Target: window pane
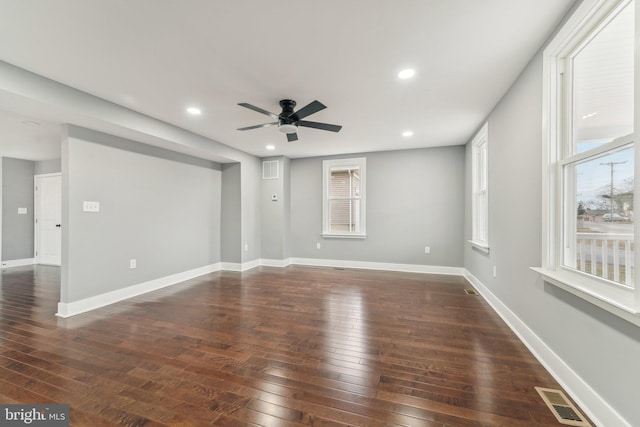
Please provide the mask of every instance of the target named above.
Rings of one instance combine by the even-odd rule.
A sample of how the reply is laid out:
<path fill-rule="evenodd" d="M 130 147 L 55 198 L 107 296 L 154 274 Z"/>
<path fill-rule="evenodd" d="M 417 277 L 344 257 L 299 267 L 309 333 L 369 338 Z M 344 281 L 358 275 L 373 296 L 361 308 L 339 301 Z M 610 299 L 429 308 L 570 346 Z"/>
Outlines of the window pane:
<path fill-rule="evenodd" d="M 330 220 L 329 224 L 330 232 L 360 232 L 360 199 L 339 199 L 337 200 L 330 200 Z"/>
<path fill-rule="evenodd" d="M 330 195 L 332 198 L 341 197 L 349 198 L 349 172 L 345 170 L 331 170 L 331 178 Z"/>
<path fill-rule="evenodd" d="M 476 225 L 477 235 L 475 236 L 476 240 L 482 242 L 486 242 L 488 239 L 487 233 L 488 229 L 488 218 L 486 213 L 488 212 L 487 201 L 487 192 L 481 192 L 476 195 L 477 213 L 476 219 L 477 223 Z"/>
<path fill-rule="evenodd" d="M 634 51 L 634 7 L 632 2 L 616 16 L 593 38 L 585 45 L 573 59 L 572 116 L 573 148 L 572 152 L 583 152 L 619 137 L 633 133 Z"/>
<path fill-rule="evenodd" d="M 487 187 L 487 148 L 486 144 L 482 144 L 479 148 L 479 160 L 478 164 L 479 174 L 479 190 L 486 191 Z"/>
<path fill-rule="evenodd" d="M 360 195 L 360 188 L 359 169 L 356 168 L 352 169 L 331 169 L 331 175 L 330 198 L 345 198 L 356 197 Z"/>
<path fill-rule="evenodd" d="M 634 179 L 634 148 L 632 146 L 578 163 L 565 166 L 564 177 L 565 210 L 564 214 L 566 230 L 564 248 L 564 265 L 603 278 L 633 287 L 634 267 L 633 215 Z"/>
<path fill-rule="evenodd" d="M 366 194 L 366 158 L 323 160 L 323 195 L 322 224 L 323 234 L 331 234 L 337 237 L 351 234 L 359 238 L 366 238 L 365 202 Z"/>

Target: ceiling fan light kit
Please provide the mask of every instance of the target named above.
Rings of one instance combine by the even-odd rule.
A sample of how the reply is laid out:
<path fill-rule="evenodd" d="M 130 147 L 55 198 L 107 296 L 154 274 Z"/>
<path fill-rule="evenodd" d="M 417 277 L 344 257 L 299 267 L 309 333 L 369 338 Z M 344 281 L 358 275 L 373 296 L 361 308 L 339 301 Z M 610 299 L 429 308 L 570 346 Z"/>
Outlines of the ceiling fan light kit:
<path fill-rule="evenodd" d="M 279 128 L 280 132 L 287 134 L 297 133 L 297 129 L 298 129 L 296 125 L 292 124 L 281 123 L 280 125 L 279 123 Z"/>
<path fill-rule="evenodd" d="M 334 132 L 339 132 L 343 126 L 324 123 L 306 121 L 302 119 L 326 108 L 326 106 L 316 100 L 303 107 L 297 111 L 293 111 L 297 102 L 287 99 L 279 101 L 282 111 L 279 115 L 247 103 L 239 103 L 238 105 L 271 117 L 279 121 L 264 124 L 245 127 L 237 129 L 242 131 L 277 125 L 280 131 L 286 134 L 289 142 L 298 141 L 297 130 L 299 126 L 307 127 Z"/>

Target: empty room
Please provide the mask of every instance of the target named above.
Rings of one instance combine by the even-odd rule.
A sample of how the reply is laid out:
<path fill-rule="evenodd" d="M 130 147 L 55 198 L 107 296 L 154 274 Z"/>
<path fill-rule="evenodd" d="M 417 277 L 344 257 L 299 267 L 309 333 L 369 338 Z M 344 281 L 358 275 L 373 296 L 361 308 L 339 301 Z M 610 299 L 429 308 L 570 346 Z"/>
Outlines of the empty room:
<path fill-rule="evenodd" d="M 640 100 L 640 11 L 633 0 L 492 0 L 304 1 L 0 0 L 0 425 L 61 426 L 579 426 L 620 427 L 640 425 L 637 388 L 640 381 L 640 284 L 636 278 L 635 171 L 635 132 Z"/>

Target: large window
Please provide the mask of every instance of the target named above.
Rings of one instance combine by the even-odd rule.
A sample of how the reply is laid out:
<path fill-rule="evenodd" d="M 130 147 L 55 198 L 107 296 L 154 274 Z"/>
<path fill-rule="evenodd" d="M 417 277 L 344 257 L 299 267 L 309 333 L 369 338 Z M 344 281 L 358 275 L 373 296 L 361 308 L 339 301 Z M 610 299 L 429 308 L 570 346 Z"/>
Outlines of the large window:
<path fill-rule="evenodd" d="M 324 160 L 323 166 L 323 235 L 327 237 L 365 237 L 366 233 L 365 222 L 365 202 L 366 158 L 354 158 L 352 159 Z"/>
<path fill-rule="evenodd" d="M 488 124 L 486 123 L 473 139 L 471 144 L 472 154 L 472 240 L 469 242 L 479 249 L 488 252 L 489 248 L 488 189 Z"/>
<path fill-rule="evenodd" d="M 636 237 L 634 222 L 635 171 L 636 167 L 634 100 L 636 74 L 635 65 L 635 9 L 634 0 L 585 0 L 545 51 L 545 144 L 547 164 L 543 173 L 546 206 L 543 269 L 549 280 L 639 324 L 640 294 L 636 285 Z"/>

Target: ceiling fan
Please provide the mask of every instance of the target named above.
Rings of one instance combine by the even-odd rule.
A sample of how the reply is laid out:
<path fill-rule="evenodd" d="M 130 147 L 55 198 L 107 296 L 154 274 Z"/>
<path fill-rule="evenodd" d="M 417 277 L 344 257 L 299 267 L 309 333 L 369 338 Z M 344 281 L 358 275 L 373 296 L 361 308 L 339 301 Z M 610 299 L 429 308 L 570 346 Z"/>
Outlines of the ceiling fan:
<path fill-rule="evenodd" d="M 245 127 L 237 129 L 242 131 L 277 125 L 280 131 L 286 134 L 289 142 L 297 141 L 298 137 L 296 132 L 299 126 L 319 129 L 334 132 L 339 132 L 342 126 L 338 125 L 300 120 L 310 115 L 327 108 L 327 107 L 320 102 L 316 100 L 301 108 L 297 111 L 293 111 L 297 102 L 287 99 L 279 101 L 282 111 L 280 114 L 273 113 L 247 103 L 239 103 L 239 105 L 252 110 L 271 117 L 278 121 L 269 123 Z"/>

